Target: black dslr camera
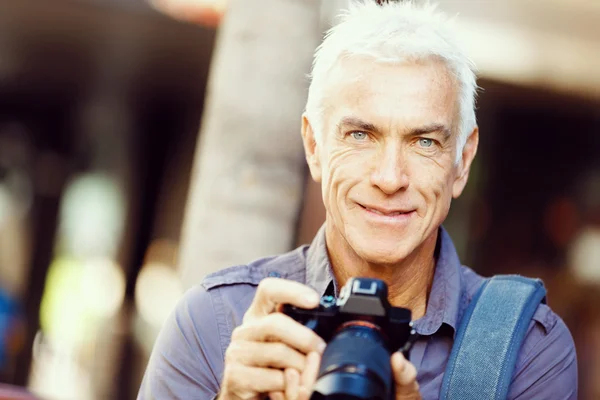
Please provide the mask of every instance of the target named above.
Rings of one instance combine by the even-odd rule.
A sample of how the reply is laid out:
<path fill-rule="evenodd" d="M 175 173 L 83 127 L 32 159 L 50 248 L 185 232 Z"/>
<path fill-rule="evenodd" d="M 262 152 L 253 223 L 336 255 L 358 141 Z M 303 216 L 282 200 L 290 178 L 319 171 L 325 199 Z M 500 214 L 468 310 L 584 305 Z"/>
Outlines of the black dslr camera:
<path fill-rule="evenodd" d="M 408 359 L 408 353 L 416 337 L 411 320 L 411 310 L 389 305 L 387 285 L 382 280 L 365 278 L 351 278 L 341 290 L 339 298 L 323 296 L 317 309 L 301 309 L 288 304 L 281 307 L 283 312 L 314 331 L 328 343 L 323 354 L 317 380 L 310 400 L 332 399 L 351 399 L 388 400 L 394 397 L 394 387 L 390 359 L 392 353 L 400 349 Z"/>

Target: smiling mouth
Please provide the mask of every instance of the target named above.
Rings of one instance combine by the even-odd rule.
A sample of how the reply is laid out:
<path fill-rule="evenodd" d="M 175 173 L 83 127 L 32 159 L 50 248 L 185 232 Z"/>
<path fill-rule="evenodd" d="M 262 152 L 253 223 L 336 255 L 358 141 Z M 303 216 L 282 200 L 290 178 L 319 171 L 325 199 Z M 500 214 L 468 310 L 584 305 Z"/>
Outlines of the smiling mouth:
<path fill-rule="evenodd" d="M 363 209 L 372 213 L 382 216 L 387 217 L 391 217 L 405 215 L 409 214 L 413 212 L 413 210 L 409 211 L 395 210 L 384 210 L 376 209 L 366 206 L 359 204 Z"/>

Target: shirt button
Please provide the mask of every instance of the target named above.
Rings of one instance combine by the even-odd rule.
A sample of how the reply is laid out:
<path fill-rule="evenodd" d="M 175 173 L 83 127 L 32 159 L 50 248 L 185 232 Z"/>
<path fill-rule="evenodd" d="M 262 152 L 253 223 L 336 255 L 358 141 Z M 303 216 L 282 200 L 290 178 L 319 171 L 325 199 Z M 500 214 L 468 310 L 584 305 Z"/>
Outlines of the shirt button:
<path fill-rule="evenodd" d="M 277 273 L 279 272 L 272 271 L 268 273 L 268 277 L 272 277 L 279 278 L 281 277 L 281 274 Z"/>

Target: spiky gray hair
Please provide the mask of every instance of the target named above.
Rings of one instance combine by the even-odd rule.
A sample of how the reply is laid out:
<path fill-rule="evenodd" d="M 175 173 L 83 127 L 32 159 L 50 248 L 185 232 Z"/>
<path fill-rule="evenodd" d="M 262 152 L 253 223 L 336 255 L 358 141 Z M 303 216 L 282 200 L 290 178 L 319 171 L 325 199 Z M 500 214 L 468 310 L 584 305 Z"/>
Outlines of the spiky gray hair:
<path fill-rule="evenodd" d="M 348 9 L 340 15 L 340 22 L 328 30 L 323 41 L 316 50 L 310 76 L 311 80 L 305 112 L 311 122 L 317 141 L 322 138 L 324 128 L 323 123 L 322 97 L 326 86 L 328 74 L 341 57 L 358 56 L 370 56 L 377 62 L 394 63 L 431 58 L 442 60 L 454 76 L 459 86 L 459 113 L 456 163 L 461 160 L 463 148 L 470 133 L 476 125 L 475 108 L 475 99 L 477 90 L 475 65 L 458 46 L 453 31 L 452 25 L 454 21 L 449 19 L 431 3 L 410 1 L 396 2 L 384 2 L 380 5 L 374 0 L 353 2 Z"/>

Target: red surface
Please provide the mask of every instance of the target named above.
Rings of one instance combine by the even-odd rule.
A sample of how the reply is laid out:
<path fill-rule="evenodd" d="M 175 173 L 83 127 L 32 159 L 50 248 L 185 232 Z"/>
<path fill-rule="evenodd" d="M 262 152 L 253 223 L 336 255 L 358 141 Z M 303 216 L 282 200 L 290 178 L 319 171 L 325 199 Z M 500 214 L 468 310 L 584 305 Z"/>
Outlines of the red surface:
<path fill-rule="evenodd" d="M 180 3 L 176 1 L 172 1 L 163 7 L 159 5 L 157 6 L 157 10 L 173 18 L 183 21 L 200 25 L 212 27 L 217 27 L 223 17 L 223 13 L 214 8 L 206 6 L 189 4 L 190 3 Z"/>

